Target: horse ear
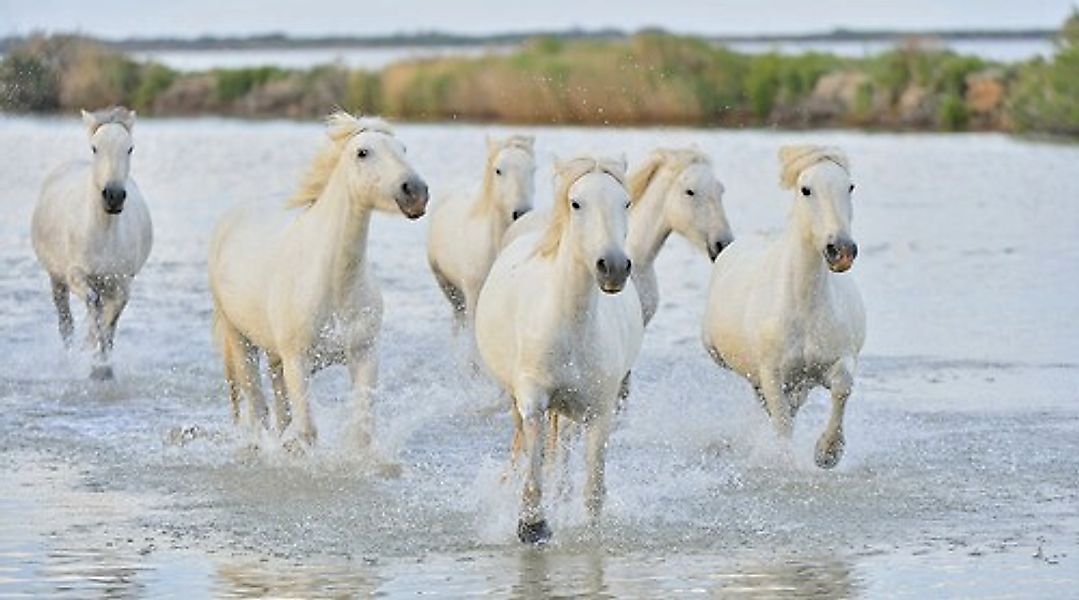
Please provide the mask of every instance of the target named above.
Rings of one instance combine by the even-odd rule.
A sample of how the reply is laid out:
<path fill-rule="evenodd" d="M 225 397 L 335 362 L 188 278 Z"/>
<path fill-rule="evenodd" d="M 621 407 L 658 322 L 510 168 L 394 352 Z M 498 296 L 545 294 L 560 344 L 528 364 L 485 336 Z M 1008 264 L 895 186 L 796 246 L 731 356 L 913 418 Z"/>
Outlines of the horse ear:
<path fill-rule="evenodd" d="M 534 149 L 535 141 L 535 135 L 527 135 L 522 137 L 525 143 L 530 150 Z"/>
<path fill-rule="evenodd" d="M 98 125 L 97 119 L 94 114 L 87 111 L 83 109 L 81 113 L 82 120 L 92 136 Z"/>
<path fill-rule="evenodd" d="M 485 137 L 485 142 L 488 153 L 492 153 L 496 151 L 498 147 L 498 143 L 488 134 Z"/>
<path fill-rule="evenodd" d="M 135 124 L 136 118 L 136 111 L 132 110 L 127 110 L 122 118 L 122 122 L 124 126 L 129 132 L 132 131 Z"/>

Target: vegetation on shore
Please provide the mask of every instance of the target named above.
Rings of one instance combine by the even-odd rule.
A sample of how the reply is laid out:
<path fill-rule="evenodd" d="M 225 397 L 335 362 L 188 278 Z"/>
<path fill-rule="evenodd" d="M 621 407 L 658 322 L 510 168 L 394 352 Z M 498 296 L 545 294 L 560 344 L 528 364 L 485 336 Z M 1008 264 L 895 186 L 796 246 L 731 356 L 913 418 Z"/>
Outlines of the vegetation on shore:
<path fill-rule="evenodd" d="M 737 53 L 699 39 L 656 33 L 638 34 L 626 40 L 535 38 L 510 54 L 406 61 L 372 72 L 328 65 L 300 71 L 268 67 L 181 73 L 159 64 L 138 62 L 101 44 L 81 38 L 65 36 L 32 39 L 9 52 L 0 64 L 0 110 L 19 112 L 45 112 L 126 104 L 153 116 L 216 114 L 233 116 L 306 118 L 322 115 L 334 106 L 406 120 L 458 120 L 572 124 L 667 124 L 802 127 L 863 127 L 896 129 L 1029 131 L 1079 136 L 1079 14 L 1075 14 L 1064 25 L 1054 57 L 1009 65 L 910 44 L 870 58 L 852 59 L 822 53 L 749 55 Z"/>

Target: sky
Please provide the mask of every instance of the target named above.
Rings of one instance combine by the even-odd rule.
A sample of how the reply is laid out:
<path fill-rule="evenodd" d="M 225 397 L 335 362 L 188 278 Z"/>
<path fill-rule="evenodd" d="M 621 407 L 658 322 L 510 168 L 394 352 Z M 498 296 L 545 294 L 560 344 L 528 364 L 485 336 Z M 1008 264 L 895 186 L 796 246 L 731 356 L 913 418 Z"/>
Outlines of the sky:
<path fill-rule="evenodd" d="M 471 34 L 610 27 L 631 30 L 655 25 L 679 33 L 716 34 L 786 33 L 826 31 L 839 27 L 866 29 L 1018 28 L 1059 26 L 1076 5 L 1076 0 L 619 0 L 610 3 L 585 0 L 501 0 L 290 0 L 0 0 L 0 36 L 36 32 L 79 32 L 105 38 L 254 34 L 276 32 L 298 35 L 368 35 L 438 31 Z"/>

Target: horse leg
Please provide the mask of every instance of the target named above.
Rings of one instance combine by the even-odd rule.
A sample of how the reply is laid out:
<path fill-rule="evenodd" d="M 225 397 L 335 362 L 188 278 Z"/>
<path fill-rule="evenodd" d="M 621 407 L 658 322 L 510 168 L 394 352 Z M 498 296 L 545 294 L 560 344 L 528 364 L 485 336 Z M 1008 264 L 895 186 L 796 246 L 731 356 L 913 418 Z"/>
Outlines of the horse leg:
<path fill-rule="evenodd" d="M 106 340 L 105 305 L 109 300 L 104 297 L 104 289 L 101 281 L 93 281 L 84 275 L 79 284 L 84 291 L 85 302 L 87 308 L 88 334 L 88 342 L 94 350 L 94 357 L 90 377 L 95 380 L 108 380 L 113 378 L 112 370 L 107 363 Z"/>
<path fill-rule="evenodd" d="M 286 392 L 291 404 L 292 412 L 292 420 L 288 427 L 283 434 L 283 444 L 292 451 L 299 451 L 314 444 L 318 436 L 309 410 L 308 381 L 311 370 L 311 364 L 301 355 L 285 355 L 281 355 Z"/>
<path fill-rule="evenodd" d="M 793 424 L 790 405 L 783 383 L 781 372 L 777 370 L 768 370 L 760 376 L 759 393 L 764 401 L 765 408 L 778 435 L 783 438 L 788 439 L 792 436 Z"/>
<path fill-rule="evenodd" d="M 233 421 L 235 425 L 240 425 L 240 413 L 241 393 L 237 361 L 241 359 L 243 344 L 232 338 L 238 338 L 240 334 L 226 321 L 223 313 L 215 302 L 213 317 L 214 336 L 222 354 L 224 373 L 229 391 Z"/>
<path fill-rule="evenodd" d="M 517 393 L 517 409 L 521 415 L 524 446 L 528 456 L 527 470 L 522 498 L 522 507 L 519 519 L 517 532 L 519 540 L 524 543 L 535 544 L 543 544 L 551 538 L 551 532 L 542 512 L 542 492 L 541 483 L 549 399 L 546 392 L 534 385 L 526 384 Z"/>
<path fill-rule="evenodd" d="M 72 314 L 70 308 L 70 300 L 69 298 L 70 290 L 66 282 L 60 277 L 50 276 L 51 281 L 52 297 L 58 315 L 59 323 L 59 331 L 65 348 L 70 348 L 74 330 L 74 326 Z"/>
<path fill-rule="evenodd" d="M 843 420 L 847 400 L 852 392 L 853 384 L 852 366 L 844 360 L 836 363 L 827 374 L 826 387 L 830 390 L 832 401 L 832 408 L 829 421 L 815 448 L 815 462 L 821 468 L 827 469 L 835 467 L 841 459 L 845 445 L 845 441 L 843 433 Z"/>
<path fill-rule="evenodd" d="M 444 295 L 450 303 L 453 310 L 454 328 L 454 332 L 457 333 L 466 328 L 468 324 L 467 317 L 468 306 L 465 295 L 460 288 L 455 285 L 447 278 L 433 261 L 430 264 L 431 269 Z"/>
<path fill-rule="evenodd" d="M 349 427 L 350 439 L 361 449 L 368 448 L 372 443 L 374 432 L 373 398 L 378 376 L 378 359 L 375 343 L 364 343 L 350 349 L 348 358 L 352 386 L 353 412 Z"/>
<path fill-rule="evenodd" d="M 253 433 L 268 428 L 268 409 L 262 392 L 258 369 L 259 365 L 258 350 L 237 330 L 224 320 L 223 315 L 218 315 L 217 331 L 224 359 L 226 379 L 229 385 L 234 422 L 240 424 L 240 398 L 245 395 L 249 401 L 248 426 Z"/>
<path fill-rule="evenodd" d="M 631 375 L 631 371 L 628 371 L 621 381 L 616 404 L 616 411 L 619 415 L 625 410 L 630 392 Z"/>
<path fill-rule="evenodd" d="M 275 353 L 267 352 L 269 374 L 275 401 L 275 419 L 278 432 L 284 432 L 291 421 L 291 412 L 284 380 L 282 361 L 281 357 Z"/>
<path fill-rule="evenodd" d="M 586 465 L 587 473 L 585 485 L 585 502 L 590 518 L 594 521 L 600 517 L 606 493 L 605 478 L 605 457 L 611 426 L 612 415 L 610 411 L 604 410 L 601 414 L 595 415 L 586 426 Z"/>
<path fill-rule="evenodd" d="M 122 279 L 110 283 L 104 296 L 101 314 L 101 329 L 98 341 L 98 353 L 102 365 L 100 375 L 102 379 L 112 379 L 112 368 L 108 364 L 112 349 L 118 320 L 129 299 L 130 285 L 128 279 Z"/>

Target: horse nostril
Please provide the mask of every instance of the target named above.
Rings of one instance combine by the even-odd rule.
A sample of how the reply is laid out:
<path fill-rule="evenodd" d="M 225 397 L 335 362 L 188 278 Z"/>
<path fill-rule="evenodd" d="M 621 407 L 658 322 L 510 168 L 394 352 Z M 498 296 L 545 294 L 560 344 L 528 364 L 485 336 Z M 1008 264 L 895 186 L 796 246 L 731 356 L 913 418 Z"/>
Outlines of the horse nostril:
<path fill-rule="evenodd" d="M 839 254 L 839 250 L 835 244 L 830 243 L 826 245 L 825 250 L 826 257 L 832 260 L 838 258 Z"/>
<path fill-rule="evenodd" d="M 403 192 L 407 195 L 411 195 L 411 188 L 409 184 L 409 182 L 405 181 L 407 182 L 402 183 L 401 188 Z"/>
<path fill-rule="evenodd" d="M 605 259 L 601 258 L 596 262 L 597 270 L 601 273 L 606 273 L 608 269 L 607 268 L 607 263 Z"/>
<path fill-rule="evenodd" d="M 122 189 L 116 193 L 116 199 L 122 201 L 126 199 L 126 190 Z"/>
<path fill-rule="evenodd" d="M 632 267 L 632 263 L 630 259 L 628 258 L 627 257 L 626 262 L 625 269 L 627 274 L 631 272 Z"/>
<path fill-rule="evenodd" d="M 858 248 L 857 244 L 852 242 L 850 246 L 850 250 L 851 258 L 852 260 L 858 257 Z"/>
<path fill-rule="evenodd" d="M 515 221 L 521 217 L 524 213 L 522 211 L 514 210 L 512 213 L 512 219 Z"/>

